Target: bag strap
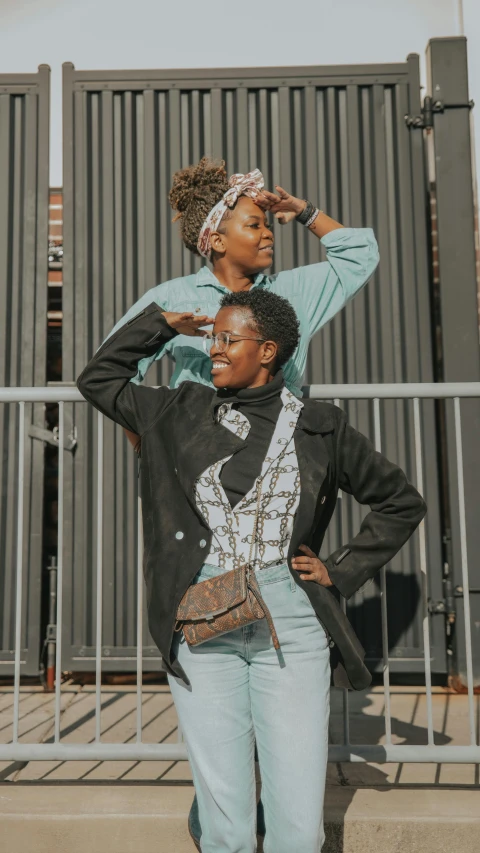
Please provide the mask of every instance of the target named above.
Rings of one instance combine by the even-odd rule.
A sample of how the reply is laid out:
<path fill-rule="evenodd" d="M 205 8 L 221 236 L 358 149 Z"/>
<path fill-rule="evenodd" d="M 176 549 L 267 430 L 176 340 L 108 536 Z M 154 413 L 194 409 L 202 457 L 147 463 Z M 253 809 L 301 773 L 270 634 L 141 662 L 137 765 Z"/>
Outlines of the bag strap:
<path fill-rule="evenodd" d="M 248 561 L 246 567 L 247 582 L 249 579 L 252 566 L 252 559 L 257 540 L 257 531 L 260 512 L 263 481 L 259 476 L 257 488 L 258 492 L 255 517 L 253 526 L 252 537 Z"/>
<path fill-rule="evenodd" d="M 280 649 L 280 645 L 274 623 L 268 607 L 262 596 L 256 580 L 251 581 L 250 576 L 252 569 L 252 559 L 255 546 L 257 542 L 257 531 L 261 505 L 261 500 L 263 484 L 263 478 L 259 477 L 258 484 L 258 490 L 256 510 L 252 535 L 252 539 L 248 561 L 246 567 L 246 577 L 248 586 L 260 605 L 264 613 L 272 638 L 273 644 L 275 649 Z M 283 456 L 285 451 L 283 451 L 279 458 Z"/>
<path fill-rule="evenodd" d="M 252 583 L 252 579 L 248 581 L 248 587 L 263 610 L 266 621 L 271 634 L 274 647 L 276 650 L 280 650 L 280 643 L 278 637 L 271 614 L 268 607 L 261 594 L 261 592 L 257 584 L 256 577 Z"/>

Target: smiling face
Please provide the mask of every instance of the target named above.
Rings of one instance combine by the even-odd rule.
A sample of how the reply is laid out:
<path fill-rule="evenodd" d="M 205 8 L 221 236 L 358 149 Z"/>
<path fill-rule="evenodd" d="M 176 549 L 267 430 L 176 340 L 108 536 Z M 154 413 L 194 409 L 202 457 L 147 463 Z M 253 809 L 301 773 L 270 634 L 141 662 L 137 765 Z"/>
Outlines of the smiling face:
<path fill-rule="evenodd" d="M 227 260 L 247 275 L 256 274 L 265 270 L 272 264 L 274 239 L 272 231 L 267 222 L 265 212 L 250 198 L 242 196 L 229 214 L 228 218 L 223 220 L 219 231 L 212 234 L 210 243 L 214 253 L 213 259 L 215 263 L 220 258 Z"/>
<path fill-rule="evenodd" d="M 230 346 L 224 351 L 213 343 L 209 354 L 212 361 L 212 382 L 216 388 L 226 388 L 239 389 L 255 387 L 267 384 L 272 378 L 278 351 L 277 344 L 271 341 L 255 340 L 263 336 L 255 327 L 251 311 L 245 308 L 227 307 L 220 309 L 216 317 L 213 333 L 216 335 L 223 332 L 230 336 Z"/>

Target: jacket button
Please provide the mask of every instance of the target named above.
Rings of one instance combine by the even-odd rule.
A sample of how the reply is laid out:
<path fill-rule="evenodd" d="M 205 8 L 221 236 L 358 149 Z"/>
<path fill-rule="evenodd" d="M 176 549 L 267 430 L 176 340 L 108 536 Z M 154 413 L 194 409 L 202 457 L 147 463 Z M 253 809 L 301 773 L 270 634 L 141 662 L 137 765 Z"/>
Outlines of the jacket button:
<path fill-rule="evenodd" d="M 205 539 L 201 539 L 199 544 L 201 548 L 205 548 L 207 544 L 207 543 Z"/>
<path fill-rule="evenodd" d="M 177 540 L 181 540 L 184 538 L 184 534 L 182 531 L 178 531 L 175 535 L 175 537 Z"/>
<path fill-rule="evenodd" d="M 323 505 L 325 503 L 326 497 L 327 496 L 323 496 L 321 499 L 321 504 Z"/>

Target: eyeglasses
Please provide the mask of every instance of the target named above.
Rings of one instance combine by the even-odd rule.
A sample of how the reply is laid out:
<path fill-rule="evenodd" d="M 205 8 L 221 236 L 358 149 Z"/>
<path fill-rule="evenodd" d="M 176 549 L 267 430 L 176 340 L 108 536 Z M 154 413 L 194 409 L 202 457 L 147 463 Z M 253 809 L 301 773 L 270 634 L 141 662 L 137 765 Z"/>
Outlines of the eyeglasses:
<path fill-rule="evenodd" d="M 261 342 L 263 342 L 267 339 L 263 339 L 256 337 L 251 337 L 235 335 L 233 336 L 228 332 L 221 332 L 216 335 L 209 333 L 203 337 L 203 347 L 205 352 L 209 354 L 213 344 L 214 344 L 219 353 L 223 353 L 227 351 L 231 344 L 243 340 L 251 340 Z"/>

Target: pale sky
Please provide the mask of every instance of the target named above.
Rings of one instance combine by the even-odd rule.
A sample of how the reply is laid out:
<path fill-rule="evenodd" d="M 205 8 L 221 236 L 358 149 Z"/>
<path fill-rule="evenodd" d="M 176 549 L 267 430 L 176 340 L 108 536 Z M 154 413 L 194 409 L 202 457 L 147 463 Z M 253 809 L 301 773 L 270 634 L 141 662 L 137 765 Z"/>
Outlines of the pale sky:
<path fill-rule="evenodd" d="M 51 185 L 61 185 L 61 64 L 70 60 L 79 69 L 123 69 L 365 63 L 404 61 L 409 52 L 419 53 L 422 59 L 422 77 L 425 84 L 424 51 L 429 38 L 458 34 L 458 0 L 287 0 L 262 4 L 255 0 L 215 3 L 204 0 L 184 0 L 174 3 L 154 0 L 0 0 L 0 72 L 33 72 L 43 62 L 52 68 Z M 470 95 L 480 101 L 480 0 L 463 0 L 465 28 L 469 43 Z M 477 144 L 477 159 L 480 163 L 480 151 Z"/>

